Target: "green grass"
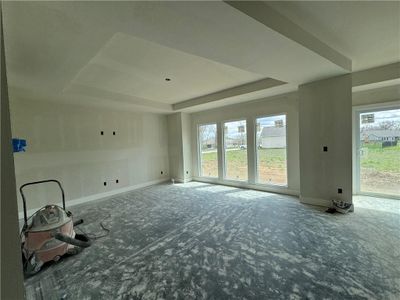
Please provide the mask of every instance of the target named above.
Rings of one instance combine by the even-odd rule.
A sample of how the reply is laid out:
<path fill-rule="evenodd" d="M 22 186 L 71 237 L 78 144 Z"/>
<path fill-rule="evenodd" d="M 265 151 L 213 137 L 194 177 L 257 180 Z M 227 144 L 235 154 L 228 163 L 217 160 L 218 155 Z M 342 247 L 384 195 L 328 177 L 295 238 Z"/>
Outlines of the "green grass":
<path fill-rule="evenodd" d="M 361 147 L 366 149 L 365 155 L 361 159 L 361 167 L 371 169 L 382 172 L 396 173 L 400 174 L 400 144 L 394 147 L 381 148 L 381 144 L 365 144 Z M 260 165 L 267 166 L 274 168 L 284 168 L 286 163 L 285 161 L 286 151 L 285 149 L 258 149 L 258 156 L 260 161 Z M 234 161 L 236 165 L 247 165 L 247 159 L 246 150 L 232 150 L 226 152 L 226 159 L 231 162 Z M 202 159 L 204 163 L 214 161 L 216 162 L 217 158 L 217 152 L 209 152 L 202 155 Z"/>
<path fill-rule="evenodd" d="M 259 162 L 263 165 L 267 165 L 271 167 L 281 168 L 285 168 L 286 162 L 286 149 L 258 149 L 258 156 Z"/>
<path fill-rule="evenodd" d="M 202 154 L 202 159 L 204 162 L 207 161 L 213 161 L 217 159 L 217 152 L 207 152 Z"/>
<path fill-rule="evenodd" d="M 258 149 L 258 155 L 261 163 L 266 164 L 271 166 L 282 167 L 285 165 L 286 157 L 286 149 Z M 226 152 L 226 159 L 229 161 L 236 161 L 241 164 L 247 163 L 247 159 L 246 150 L 232 150 Z M 202 154 L 202 158 L 203 162 L 209 161 L 213 161 L 217 159 L 217 152 L 207 152 Z"/>
<path fill-rule="evenodd" d="M 270 182 L 280 184 L 286 184 L 286 149 L 257 149 L 258 153 L 259 163 L 258 167 L 259 173 L 259 180 L 263 182 Z M 226 152 L 226 158 L 227 162 L 226 169 L 226 175 L 228 179 L 247 180 L 247 151 L 245 150 L 233 149 Z M 207 152 L 202 154 L 203 176 L 217 176 L 218 173 L 217 152 Z"/>
<path fill-rule="evenodd" d="M 363 144 L 361 148 L 364 149 L 364 154 L 361 158 L 361 167 L 364 168 L 373 169 L 377 171 L 385 172 L 400 173 L 400 144 L 396 145 L 398 146 L 382 148 L 380 143 L 375 143 L 373 144 Z"/>

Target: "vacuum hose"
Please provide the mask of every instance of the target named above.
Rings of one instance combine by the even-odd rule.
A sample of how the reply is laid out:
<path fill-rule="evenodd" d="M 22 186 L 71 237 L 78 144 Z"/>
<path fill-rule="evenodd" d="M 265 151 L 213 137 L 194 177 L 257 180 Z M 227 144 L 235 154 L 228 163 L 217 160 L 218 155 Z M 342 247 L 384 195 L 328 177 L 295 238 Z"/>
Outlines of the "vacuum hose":
<path fill-rule="evenodd" d="M 90 246 L 91 244 L 91 242 L 85 235 L 81 234 L 76 234 L 74 238 L 65 235 L 61 233 L 56 233 L 54 237 L 56 239 L 69 244 L 83 248 L 86 248 Z"/>

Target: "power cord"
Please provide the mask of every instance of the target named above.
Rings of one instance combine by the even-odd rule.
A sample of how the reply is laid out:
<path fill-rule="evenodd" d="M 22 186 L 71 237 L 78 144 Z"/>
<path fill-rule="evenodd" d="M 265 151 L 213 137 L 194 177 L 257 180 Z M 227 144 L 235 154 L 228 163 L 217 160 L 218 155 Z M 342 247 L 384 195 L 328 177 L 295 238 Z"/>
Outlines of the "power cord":
<path fill-rule="evenodd" d="M 100 235 L 96 235 L 92 233 L 86 233 L 85 231 L 78 227 L 74 227 L 77 229 L 83 234 L 87 236 L 88 238 L 92 240 L 96 240 L 102 238 L 103 238 L 109 235 L 110 231 L 110 229 L 106 227 L 103 223 L 104 220 L 110 218 L 111 216 L 111 214 L 108 214 L 107 217 L 103 218 L 103 220 L 99 223 L 100 227 L 107 233 Z"/>

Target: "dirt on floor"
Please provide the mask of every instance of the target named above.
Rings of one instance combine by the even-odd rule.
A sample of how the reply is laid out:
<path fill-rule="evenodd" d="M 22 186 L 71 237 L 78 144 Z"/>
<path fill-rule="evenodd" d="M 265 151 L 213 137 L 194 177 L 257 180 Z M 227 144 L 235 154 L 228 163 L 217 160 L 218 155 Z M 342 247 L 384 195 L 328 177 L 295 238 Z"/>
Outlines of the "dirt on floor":
<path fill-rule="evenodd" d="M 360 174 L 360 188 L 362 192 L 380 193 L 392 195 L 400 196 L 400 174 L 396 173 L 377 171 L 372 169 L 362 168 Z"/>

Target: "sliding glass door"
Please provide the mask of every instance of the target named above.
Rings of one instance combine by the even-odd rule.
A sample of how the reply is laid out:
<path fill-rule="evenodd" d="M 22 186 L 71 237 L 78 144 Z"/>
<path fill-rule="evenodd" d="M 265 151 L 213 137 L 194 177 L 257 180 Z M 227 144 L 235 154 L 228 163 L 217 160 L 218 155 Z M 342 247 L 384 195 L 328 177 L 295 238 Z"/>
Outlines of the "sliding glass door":
<path fill-rule="evenodd" d="M 357 192 L 367 194 L 389 195 L 400 198 L 400 107 L 394 108 L 367 110 L 357 111 L 356 116 L 357 125 L 356 132 L 357 139 L 356 164 L 356 180 Z"/>
<path fill-rule="evenodd" d="M 256 119 L 256 155 L 257 153 L 256 162 L 257 175 L 256 182 L 262 184 L 287 185 L 287 170 L 286 139 L 286 115 L 277 115 L 275 116 L 261 117 Z"/>
<path fill-rule="evenodd" d="M 217 124 L 207 124 L 205 125 L 201 125 L 198 127 L 199 147 L 199 170 L 200 176 L 207 177 L 218 177 L 218 163 L 217 140 Z"/>
<path fill-rule="evenodd" d="M 247 181 L 248 177 L 247 154 L 247 137 L 246 120 L 238 120 L 240 121 L 225 122 L 224 125 L 224 179 L 234 180 Z"/>

